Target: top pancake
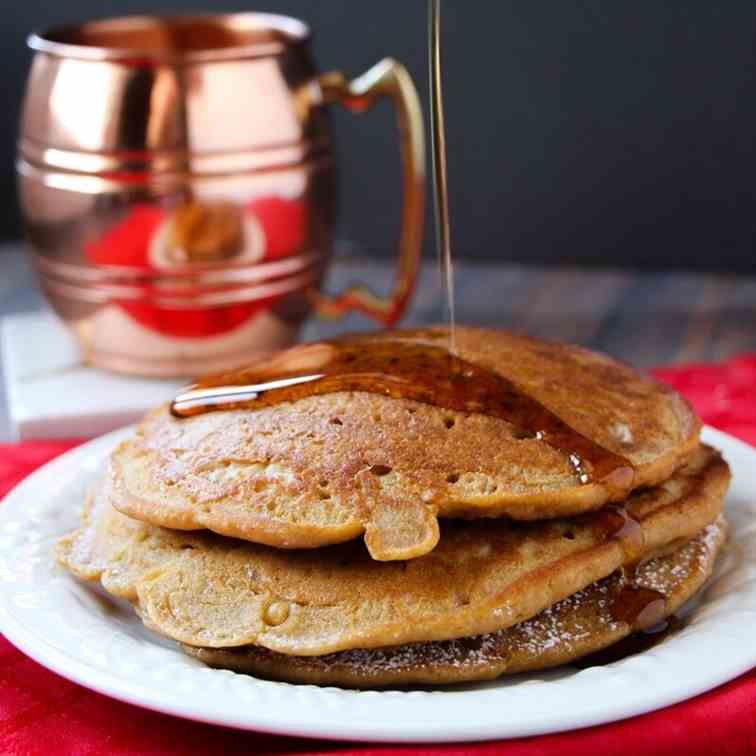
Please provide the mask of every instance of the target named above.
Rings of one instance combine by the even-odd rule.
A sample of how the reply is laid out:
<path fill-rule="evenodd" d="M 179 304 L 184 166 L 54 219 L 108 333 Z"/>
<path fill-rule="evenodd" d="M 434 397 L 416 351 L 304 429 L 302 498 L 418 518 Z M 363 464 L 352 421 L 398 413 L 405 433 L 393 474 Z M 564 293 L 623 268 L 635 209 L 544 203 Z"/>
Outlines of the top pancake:
<path fill-rule="evenodd" d="M 308 548 L 347 541 L 363 534 L 372 557 L 381 560 L 409 559 L 434 549 L 439 533 L 437 517 L 506 517 L 529 520 L 575 515 L 624 498 L 632 489 L 663 482 L 695 451 L 701 424 L 687 403 L 674 391 L 609 357 L 577 347 L 541 341 L 500 331 L 460 328 L 456 334 L 459 358 L 495 372 L 591 442 L 630 461 L 635 473 L 622 482 L 594 476 L 587 462 L 588 483 L 582 483 L 571 456 L 534 435 L 538 428 L 521 429 L 498 417 L 450 410 L 421 402 L 359 391 L 342 391 L 256 409 L 214 412 L 186 419 L 175 419 L 165 407 L 147 416 L 134 437 L 120 446 L 110 459 L 114 507 L 132 517 L 174 529 L 203 529 L 280 548 Z M 396 341 L 405 344 L 445 345 L 445 328 L 351 336 L 352 342 L 366 345 Z M 322 345 L 305 345 L 290 352 L 304 361 L 328 351 Z"/>

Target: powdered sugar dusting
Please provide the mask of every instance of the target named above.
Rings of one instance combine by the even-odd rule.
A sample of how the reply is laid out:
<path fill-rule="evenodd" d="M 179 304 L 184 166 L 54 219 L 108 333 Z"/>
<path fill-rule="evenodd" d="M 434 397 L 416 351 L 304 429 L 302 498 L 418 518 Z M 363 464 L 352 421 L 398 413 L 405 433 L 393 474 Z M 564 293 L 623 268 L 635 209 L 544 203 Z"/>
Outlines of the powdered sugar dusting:
<path fill-rule="evenodd" d="M 714 523 L 710 524 L 696 540 L 701 542 L 708 554 L 712 554 L 715 550 L 721 536 L 721 533 L 725 525 L 725 520 L 721 515 Z"/>
<path fill-rule="evenodd" d="M 707 572 L 711 565 L 711 559 L 716 553 L 718 545 L 721 539 L 724 525 L 724 519 L 720 518 L 704 529 L 700 535 L 676 552 L 674 561 L 659 559 L 653 559 L 638 568 L 635 578 L 639 585 L 655 590 L 668 593 L 673 592 L 689 579 L 692 572 Z"/>
<path fill-rule="evenodd" d="M 565 646 L 573 646 L 576 642 L 590 637 L 590 630 L 578 619 L 574 619 L 570 625 L 565 623 L 561 613 L 574 611 L 583 605 L 588 598 L 586 591 L 581 591 L 548 608 L 530 620 L 520 624 L 515 629 L 519 636 L 518 645 L 522 650 L 534 656 L 541 655 L 550 650 Z M 607 591 L 607 584 L 603 583 L 597 586 L 597 591 L 606 595 Z M 605 607 L 608 603 L 606 598 L 599 598 L 598 605 Z"/>
<path fill-rule="evenodd" d="M 620 581 L 617 575 L 574 594 L 548 608 L 535 617 L 514 627 L 479 636 L 455 640 L 429 643 L 415 643 L 386 649 L 359 649 L 308 659 L 306 663 L 324 667 L 345 666 L 363 675 L 378 675 L 390 671 L 412 670 L 421 667 L 448 667 L 457 669 L 487 666 L 505 659 L 515 653 L 537 657 L 551 650 L 570 648 L 591 636 L 591 630 L 579 620 L 580 611 L 590 604 L 596 607 L 609 625 L 613 624 L 608 614 L 612 594 Z"/>
<path fill-rule="evenodd" d="M 581 654 L 593 638 L 604 635 L 600 628 L 613 634 L 625 627 L 611 618 L 611 606 L 626 580 L 620 570 L 613 575 L 558 602 L 534 617 L 513 627 L 484 635 L 456 640 L 408 644 L 391 648 L 353 650 L 300 660 L 307 666 L 322 668 L 347 668 L 354 674 L 366 677 L 381 676 L 388 672 L 409 672 L 424 668 L 472 669 L 500 664 L 513 657 L 536 659 L 545 655 L 564 656 L 582 644 Z M 639 567 L 634 579 L 636 583 L 669 595 L 689 580 L 693 570 L 707 572 L 720 544 L 724 522 L 719 520 L 709 526 L 695 539 L 676 551 L 672 558 L 666 557 L 653 559 Z"/>

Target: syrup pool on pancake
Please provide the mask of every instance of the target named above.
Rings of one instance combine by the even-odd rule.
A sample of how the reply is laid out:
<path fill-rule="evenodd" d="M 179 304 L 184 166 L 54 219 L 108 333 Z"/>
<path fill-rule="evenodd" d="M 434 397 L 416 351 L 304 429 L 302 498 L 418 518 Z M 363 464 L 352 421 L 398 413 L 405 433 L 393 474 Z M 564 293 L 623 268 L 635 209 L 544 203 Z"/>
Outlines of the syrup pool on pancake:
<path fill-rule="evenodd" d="M 292 402 L 311 396 L 348 391 L 364 391 L 400 399 L 409 399 L 445 409 L 497 417 L 514 425 L 519 433 L 536 438 L 565 453 L 583 486 L 599 479 L 613 488 L 613 498 L 624 497 L 632 487 L 634 476 L 632 462 L 604 448 L 582 435 L 498 373 L 461 359 L 444 347 L 428 344 L 411 344 L 392 340 L 369 342 L 345 338 L 292 349 L 279 355 L 261 367 L 205 379 L 176 397 L 171 404 L 171 413 L 178 418 L 186 418 L 209 412 L 244 409 L 254 410 L 284 402 Z"/>

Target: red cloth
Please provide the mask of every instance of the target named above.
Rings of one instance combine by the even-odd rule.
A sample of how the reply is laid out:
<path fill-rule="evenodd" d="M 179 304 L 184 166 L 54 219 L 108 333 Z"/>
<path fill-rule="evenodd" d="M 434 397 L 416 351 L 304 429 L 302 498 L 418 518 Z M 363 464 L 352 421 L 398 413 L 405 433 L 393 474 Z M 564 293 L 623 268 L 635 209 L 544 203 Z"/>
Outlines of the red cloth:
<path fill-rule="evenodd" d="M 579 756 L 596 753 L 611 756 L 658 756 L 683 753 L 689 756 L 739 756 L 756 753 L 756 670 L 711 692 L 669 708 L 624 721 L 562 734 L 500 742 L 454 745 L 408 746 L 367 746 L 328 743 L 240 732 L 189 722 L 119 703 L 69 682 L 39 666 L 0 638 L 0 754 L 11 756 L 46 756 L 53 754 L 126 756 L 132 754 L 178 756 L 193 754 L 358 754 L 362 756 L 383 756 L 393 754 L 493 756 L 502 753 L 512 756 Z M 756 356 L 736 359 L 724 364 L 665 369 L 656 373 L 688 396 L 706 422 L 756 444 Z M 0 496 L 38 466 L 76 444 L 72 441 L 0 445 Z"/>
<path fill-rule="evenodd" d="M 144 299 L 137 301 L 121 301 L 120 306 L 144 327 L 161 334 L 178 338 L 192 339 L 216 336 L 230 332 L 245 322 L 254 314 L 269 308 L 279 297 L 261 297 L 251 301 L 199 309 L 157 306 L 150 301 L 152 296 L 168 296 L 173 293 L 182 298 L 187 298 L 192 291 L 184 286 L 172 291 L 163 283 L 157 286 L 144 285 Z M 100 237 L 85 246 L 85 251 L 90 262 L 96 265 L 129 267 L 137 271 L 152 272 L 157 271 L 150 258 L 150 246 L 159 229 L 169 216 L 169 212 L 153 205 L 135 204 L 129 213 Z M 288 200 L 272 196 L 250 201 L 243 210 L 256 220 L 264 238 L 261 263 L 271 262 L 295 254 L 303 248 L 307 238 L 309 221 L 306 204 L 299 200 Z"/>

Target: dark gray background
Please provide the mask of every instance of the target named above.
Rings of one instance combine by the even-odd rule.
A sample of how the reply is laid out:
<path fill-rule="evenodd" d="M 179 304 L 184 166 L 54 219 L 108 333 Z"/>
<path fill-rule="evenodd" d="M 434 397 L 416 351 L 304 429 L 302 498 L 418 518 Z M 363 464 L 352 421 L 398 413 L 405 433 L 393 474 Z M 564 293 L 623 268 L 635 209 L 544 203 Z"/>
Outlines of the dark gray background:
<path fill-rule="evenodd" d="M 670 2 L 647 1 L 445 0 L 445 55 L 453 234 L 458 255 L 537 262 L 756 270 L 754 206 L 756 107 L 753 67 L 754 5 L 746 0 Z M 406 62 L 426 97 L 425 0 L 268 0 L 254 9 L 294 14 L 312 22 L 316 54 L 322 68 L 340 67 L 355 75 L 388 53 Z M 356 120 L 342 113 L 336 119 L 342 162 L 341 236 L 379 255 L 391 255 L 398 211 L 398 166 L 389 111 L 382 106 L 379 113 Z M 14 202 L 13 158 L 17 113 L 29 58 L 23 39 L 31 28 L 89 17 L 176 8 L 163 2 L 128 0 L 11 3 L 7 3 L 1 30 L 3 107 L 0 113 L 0 196 L 6 211 L 0 215 L 0 238 L 20 233 Z M 248 4 L 182 0 L 181 10 L 251 9 Z"/>

